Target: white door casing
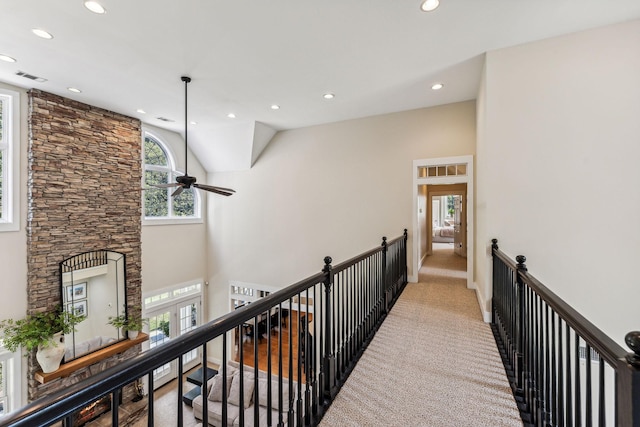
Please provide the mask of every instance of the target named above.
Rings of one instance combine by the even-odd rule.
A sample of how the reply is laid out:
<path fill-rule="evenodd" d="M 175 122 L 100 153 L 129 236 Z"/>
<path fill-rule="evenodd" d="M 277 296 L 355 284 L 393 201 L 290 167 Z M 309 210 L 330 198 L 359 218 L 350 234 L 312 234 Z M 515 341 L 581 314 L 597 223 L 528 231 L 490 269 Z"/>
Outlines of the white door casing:
<path fill-rule="evenodd" d="M 437 184 L 441 185 L 467 183 L 467 198 L 464 211 L 467 221 L 467 288 L 474 289 L 475 285 L 473 281 L 474 239 L 474 210 L 473 155 L 452 157 L 414 160 L 412 172 L 413 180 L 412 186 L 413 206 L 413 213 L 412 254 L 411 258 L 412 272 L 409 282 L 418 282 L 419 260 L 419 250 L 421 242 L 420 227 L 418 220 L 418 190 L 420 185 Z M 446 167 L 452 165 L 465 165 L 466 174 L 430 176 L 420 176 L 420 169 L 436 166 Z"/>

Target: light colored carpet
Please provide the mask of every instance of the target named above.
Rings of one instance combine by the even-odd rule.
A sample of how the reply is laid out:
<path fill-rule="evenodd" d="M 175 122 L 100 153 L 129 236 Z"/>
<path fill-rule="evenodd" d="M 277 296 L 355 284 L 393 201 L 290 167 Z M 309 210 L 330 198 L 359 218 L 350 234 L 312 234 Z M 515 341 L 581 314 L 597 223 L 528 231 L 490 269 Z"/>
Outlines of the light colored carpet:
<path fill-rule="evenodd" d="M 320 427 L 367 426 L 523 426 L 506 377 L 489 325 L 483 322 L 474 291 L 466 289 L 465 260 L 453 254 L 452 244 L 434 246 L 434 255 L 429 257 L 419 276 L 420 283 L 408 285 L 323 418 Z"/>

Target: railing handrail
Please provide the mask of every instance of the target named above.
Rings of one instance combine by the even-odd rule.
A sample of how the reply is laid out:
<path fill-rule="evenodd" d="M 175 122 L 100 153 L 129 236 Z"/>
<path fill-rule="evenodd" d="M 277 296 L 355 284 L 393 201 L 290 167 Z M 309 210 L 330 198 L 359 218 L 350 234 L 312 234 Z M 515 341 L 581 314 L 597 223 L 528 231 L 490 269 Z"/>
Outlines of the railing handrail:
<path fill-rule="evenodd" d="M 593 348 L 612 366 L 616 366 L 620 361 L 625 360 L 628 351 L 626 350 L 562 299 L 543 284 L 526 270 L 519 269 L 516 262 L 498 248 L 493 247 L 494 255 L 496 256 L 516 272 L 522 280 L 525 283 L 534 291 Z"/>
<path fill-rule="evenodd" d="M 268 311 L 276 305 L 287 302 L 293 297 L 310 288 L 323 283 L 326 277 L 350 266 L 383 249 L 382 247 L 377 247 L 342 263 L 335 270 L 324 270 L 298 282 L 270 294 L 254 302 L 215 319 L 193 330 L 172 339 L 167 343 L 144 352 L 88 378 L 49 395 L 36 400 L 4 417 L 0 417 L 0 425 L 25 425 L 20 421 L 29 415 L 29 425 L 36 423 L 40 425 L 50 421 L 52 412 L 61 417 L 69 415 L 92 402 L 96 395 L 103 395 L 116 391 L 140 377 L 194 349 L 242 325 L 248 320 Z M 406 234 L 391 241 L 393 243 L 406 239 Z M 324 263 L 332 262 L 328 256 Z"/>

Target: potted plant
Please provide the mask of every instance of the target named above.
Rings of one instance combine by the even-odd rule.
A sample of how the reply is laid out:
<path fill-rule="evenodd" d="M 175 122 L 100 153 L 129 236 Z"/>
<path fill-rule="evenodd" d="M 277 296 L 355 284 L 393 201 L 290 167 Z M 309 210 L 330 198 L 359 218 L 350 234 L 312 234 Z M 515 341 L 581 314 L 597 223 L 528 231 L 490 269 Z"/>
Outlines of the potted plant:
<path fill-rule="evenodd" d="M 148 324 L 148 319 L 141 316 L 141 308 L 138 306 L 129 309 L 130 314 L 126 314 L 126 307 L 124 307 L 123 313 L 117 316 L 110 316 L 107 323 L 119 329 L 123 329 L 123 333 L 126 332 L 129 339 L 135 339 L 145 324 Z"/>
<path fill-rule="evenodd" d="M 5 348 L 14 353 L 20 346 L 29 351 L 37 350 L 36 358 L 44 373 L 49 373 L 58 369 L 65 351 L 64 340 L 64 334 L 68 334 L 75 330 L 75 325 L 84 320 L 86 316 L 59 309 L 49 312 L 39 312 L 20 320 L 7 319 L 0 322 L 0 334 Z"/>

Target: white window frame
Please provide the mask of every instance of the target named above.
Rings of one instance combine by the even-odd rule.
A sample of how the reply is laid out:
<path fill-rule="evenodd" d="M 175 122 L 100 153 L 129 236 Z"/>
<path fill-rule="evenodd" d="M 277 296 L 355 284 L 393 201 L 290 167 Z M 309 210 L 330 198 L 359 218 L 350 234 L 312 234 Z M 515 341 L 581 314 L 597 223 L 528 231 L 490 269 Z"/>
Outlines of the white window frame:
<path fill-rule="evenodd" d="M 143 317 L 149 318 L 163 312 L 167 311 L 171 314 L 171 319 L 170 323 L 171 327 L 170 337 L 175 338 L 179 337 L 179 325 L 178 306 L 183 303 L 195 302 L 198 306 L 198 327 L 205 323 L 203 298 L 204 296 L 204 280 L 196 280 L 189 282 L 182 283 L 171 287 L 152 291 L 147 293 L 143 291 L 142 300 L 142 305 Z M 154 381 L 154 390 L 167 382 L 172 380 L 177 373 L 177 368 L 174 360 L 171 364 L 170 373 L 157 381 Z M 185 370 L 190 369 L 201 363 L 200 350 L 198 347 L 198 353 L 196 357 L 183 366 Z M 145 341 L 142 345 L 143 351 L 147 351 L 151 348 L 150 341 Z M 155 301 L 146 302 L 148 298 L 160 297 Z M 147 333 L 149 332 L 149 324 L 144 328 Z"/>
<path fill-rule="evenodd" d="M 3 130 L 0 142 L 0 148 L 3 152 L 3 162 L 2 175 L 3 195 L 1 207 L 2 211 L 2 217 L 0 220 L 0 232 L 11 231 L 18 231 L 20 227 L 20 122 L 20 94 L 16 91 L 0 88 L 0 97 L 3 101 L 2 106 L 3 110 L 2 118 L 3 122 L 2 126 Z"/>
<path fill-rule="evenodd" d="M 9 368 L 7 371 L 3 371 L 3 380 L 5 387 L 7 408 L 5 408 L 5 415 L 10 413 L 22 407 L 22 388 L 21 377 L 22 379 L 21 353 L 20 349 L 13 353 L 3 347 L 0 340 L 0 363 L 6 363 Z"/>
<path fill-rule="evenodd" d="M 147 169 L 169 173 L 168 182 L 175 182 L 175 178 L 185 174 L 176 168 L 175 156 L 169 145 L 165 143 L 162 139 L 152 132 L 147 131 L 143 131 L 142 136 L 142 157 L 143 165 L 142 178 L 143 186 L 146 171 Z M 194 197 L 194 215 L 187 217 L 173 215 L 173 204 L 169 197 L 169 215 L 164 217 L 149 217 L 145 216 L 145 197 L 142 193 L 142 225 L 165 225 L 192 224 L 203 223 L 202 212 L 202 202 L 200 193 L 194 189 L 193 191 Z M 146 165 L 144 151 L 146 137 L 149 137 L 158 143 L 164 151 L 167 156 L 168 166 Z"/>

